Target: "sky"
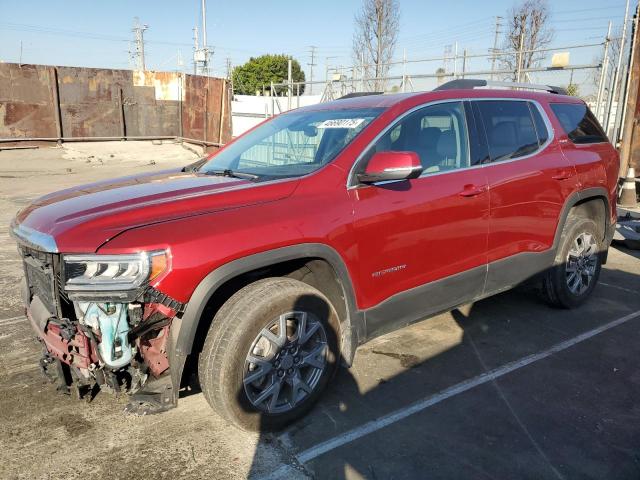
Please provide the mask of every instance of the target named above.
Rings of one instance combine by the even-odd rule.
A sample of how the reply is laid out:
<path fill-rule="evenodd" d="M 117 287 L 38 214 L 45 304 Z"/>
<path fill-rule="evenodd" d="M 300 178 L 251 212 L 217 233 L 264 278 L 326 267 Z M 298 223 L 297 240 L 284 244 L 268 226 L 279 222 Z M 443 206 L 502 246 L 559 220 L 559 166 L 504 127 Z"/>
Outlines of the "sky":
<path fill-rule="evenodd" d="M 200 0 L 169 1 L 161 0 L 19 0 L 0 0 L 0 61 L 90 67 L 131 68 L 129 53 L 133 37 L 132 28 L 135 16 L 148 26 L 145 36 L 145 51 L 147 70 L 192 71 L 193 26 L 201 20 Z M 355 13 L 360 8 L 361 0 L 326 0 L 316 2 L 281 0 L 268 2 L 252 0 L 219 1 L 207 0 L 208 44 L 214 49 L 213 75 L 225 75 L 227 57 L 236 66 L 251 57 L 266 53 L 286 53 L 299 60 L 309 77 L 310 46 L 316 46 L 315 79 L 324 78 L 325 66 L 352 66 L 351 51 Z M 473 54 L 485 53 L 493 46 L 496 16 L 506 16 L 514 0 L 462 0 L 450 1 L 418 0 L 399 0 L 401 10 L 399 38 L 395 58 L 420 59 L 443 55 L 445 46 L 458 44 L 458 51 Z M 615 29 L 623 23 L 625 0 L 550 0 L 551 26 L 555 32 L 553 46 L 562 47 L 603 42 L 610 19 Z M 571 50 L 571 64 L 591 64 L 602 50 L 602 46 Z M 412 71 L 435 71 L 437 64 L 410 64 Z"/>

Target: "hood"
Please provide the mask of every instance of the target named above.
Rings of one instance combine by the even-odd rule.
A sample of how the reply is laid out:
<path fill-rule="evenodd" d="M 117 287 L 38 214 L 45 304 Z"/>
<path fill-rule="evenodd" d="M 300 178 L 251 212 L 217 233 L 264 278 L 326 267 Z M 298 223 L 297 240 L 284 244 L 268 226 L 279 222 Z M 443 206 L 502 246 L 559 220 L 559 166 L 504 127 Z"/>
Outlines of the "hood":
<path fill-rule="evenodd" d="M 186 172 L 176 169 L 94 183 L 56 192 L 40 198 L 18 213 L 13 225 L 19 229 L 50 237 L 55 241 L 58 251 L 81 253 L 96 251 L 100 245 L 127 229 L 165 221 L 279 200 L 292 194 L 297 184 L 297 180 L 256 183 L 242 179 L 208 175 L 195 172 Z"/>

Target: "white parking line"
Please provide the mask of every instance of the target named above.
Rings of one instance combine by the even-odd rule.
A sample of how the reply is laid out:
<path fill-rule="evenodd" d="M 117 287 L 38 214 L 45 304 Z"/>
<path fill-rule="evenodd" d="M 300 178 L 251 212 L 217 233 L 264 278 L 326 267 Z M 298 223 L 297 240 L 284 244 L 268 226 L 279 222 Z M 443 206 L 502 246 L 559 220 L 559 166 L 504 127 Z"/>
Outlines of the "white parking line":
<path fill-rule="evenodd" d="M 628 293 L 636 294 L 639 292 L 636 290 L 634 290 L 618 286 L 619 285 L 614 285 L 606 283 L 599 281 L 598 284 L 601 285 L 612 288 L 627 292 Z"/>
<path fill-rule="evenodd" d="M 420 400 L 408 406 L 361 425 L 342 434 L 311 447 L 294 456 L 297 461 L 303 464 L 337 448 L 370 434 L 422 411 L 447 399 L 501 377 L 592 338 L 608 330 L 623 324 L 640 316 L 640 310 L 634 312 L 593 329 L 555 345 L 550 348 L 507 364 L 468 380 L 462 382 L 440 392 Z M 289 465 L 283 465 L 264 478 L 272 479 L 283 478 L 296 469 Z"/>
<path fill-rule="evenodd" d="M 25 316 L 23 314 L 22 316 L 10 317 L 11 318 L 0 319 L 0 325 L 8 325 L 22 322 L 27 320 Z"/>

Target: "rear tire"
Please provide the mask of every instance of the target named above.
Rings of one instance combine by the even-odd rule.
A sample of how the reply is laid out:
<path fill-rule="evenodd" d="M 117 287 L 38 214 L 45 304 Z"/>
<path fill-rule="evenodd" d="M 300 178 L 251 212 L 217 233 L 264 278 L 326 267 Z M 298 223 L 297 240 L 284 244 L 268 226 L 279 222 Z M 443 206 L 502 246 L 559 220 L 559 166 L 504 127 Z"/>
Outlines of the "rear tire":
<path fill-rule="evenodd" d="M 213 409 L 229 421 L 245 430 L 258 431 L 278 430 L 307 413 L 318 399 L 336 370 L 339 354 L 339 321 L 336 311 L 324 295 L 316 289 L 302 282 L 287 278 L 268 278 L 253 283 L 236 292 L 220 309 L 215 316 L 199 358 L 199 379 L 205 397 Z"/>
<path fill-rule="evenodd" d="M 568 220 L 563 229 L 560 243 L 553 267 L 545 274 L 542 284 L 542 294 L 551 305 L 562 308 L 576 308 L 590 296 L 598 281 L 602 263 L 603 241 L 595 220 L 577 216 L 569 216 Z"/>

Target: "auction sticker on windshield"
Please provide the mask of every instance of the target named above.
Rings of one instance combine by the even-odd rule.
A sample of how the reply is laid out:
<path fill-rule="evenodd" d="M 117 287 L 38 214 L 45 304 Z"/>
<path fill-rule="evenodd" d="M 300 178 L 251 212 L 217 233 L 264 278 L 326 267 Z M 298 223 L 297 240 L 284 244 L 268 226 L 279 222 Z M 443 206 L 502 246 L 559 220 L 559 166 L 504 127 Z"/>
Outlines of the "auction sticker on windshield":
<path fill-rule="evenodd" d="M 317 128 L 345 128 L 352 129 L 356 128 L 366 120 L 363 118 L 353 118 L 351 119 L 334 119 L 326 120 L 318 125 Z"/>

